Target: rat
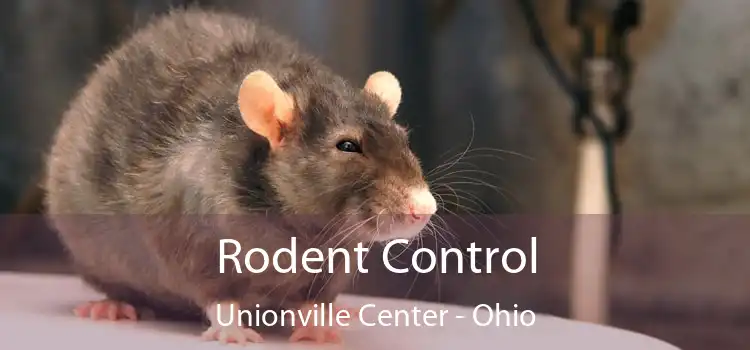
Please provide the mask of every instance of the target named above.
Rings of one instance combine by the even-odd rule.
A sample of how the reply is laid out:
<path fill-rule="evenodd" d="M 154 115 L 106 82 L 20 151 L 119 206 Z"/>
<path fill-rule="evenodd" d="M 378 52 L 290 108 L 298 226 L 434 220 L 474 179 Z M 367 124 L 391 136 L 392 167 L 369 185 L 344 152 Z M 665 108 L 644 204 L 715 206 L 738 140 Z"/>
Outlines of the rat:
<path fill-rule="evenodd" d="M 245 251 L 257 247 L 270 253 L 289 244 L 290 238 L 297 237 L 298 250 L 337 248 L 351 250 L 357 244 L 377 244 L 397 238 L 413 239 L 424 231 L 438 207 L 417 157 L 410 148 L 407 129 L 394 119 L 403 96 L 398 79 L 387 71 L 374 72 L 360 88 L 350 84 L 293 40 L 250 17 L 199 9 L 180 9 L 158 17 L 136 31 L 102 59 L 64 113 L 46 157 L 44 188 L 46 216 L 63 244 L 76 271 L 86 283 L 106 296 L 74 307 L 75 315 L 93 319 L 140 320 L 146 311 L 204 319 L 208 324 L 203 336 L 209 340 L 244 343 L 264 341 L 260 331 L 237 324 L 223 325 L 217 320 L 217 309 L 249 308 L 307 310 L 320 303 L 334 304 L 354 275 L 343 273 L 347 261 L 337 261 L 335 271 L 318 274 L 304 271 L 284 274 L 268 269 L 261 273 L 219 270 L 219 240 L 225 238 L 237 240 Z M 290 340 L 341 341 L 337 327 L 294 325 Z"/>

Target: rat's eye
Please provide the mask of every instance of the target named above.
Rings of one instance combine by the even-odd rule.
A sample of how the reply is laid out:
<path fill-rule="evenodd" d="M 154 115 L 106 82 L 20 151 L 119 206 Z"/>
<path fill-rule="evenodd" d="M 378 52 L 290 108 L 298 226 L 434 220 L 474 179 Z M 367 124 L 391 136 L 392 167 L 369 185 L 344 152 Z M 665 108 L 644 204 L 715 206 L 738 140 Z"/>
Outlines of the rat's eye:
<path fill-rule="evenodd" d="M 361 147 L 356 142 L 349 140 L 343 140 L 345 141 L 340 141 L 336 146 L 338 150 L 345 152 L 349 152 L 362 153 Z"/>

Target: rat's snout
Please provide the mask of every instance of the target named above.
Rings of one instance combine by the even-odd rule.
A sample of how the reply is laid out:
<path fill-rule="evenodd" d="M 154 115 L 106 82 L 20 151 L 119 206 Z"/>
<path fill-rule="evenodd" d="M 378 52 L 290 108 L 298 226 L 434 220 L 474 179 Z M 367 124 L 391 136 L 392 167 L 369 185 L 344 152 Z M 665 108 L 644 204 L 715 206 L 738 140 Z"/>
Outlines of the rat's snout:
<path fill-rule="evenodd" d="M 397 201 L 394 208 L 379 216 L 375 224 L 376 229 L 374 239 L 378 241 L 384 241 L 398 238 L 411 239 L 419 235 L 425 228 L 428 224 L 430 219 L 437 211 L 437 201 L 427 186 L 422 186 L 418 187 L 413 187 L 402 192 L 400 196 L 401 200 Z"/>
<path fill-rule="evenodd" d="M 415 223 L 420 223 L 428 221 L 432 215 L 437 211 L 437 201 L 426 186 L 425 188 L 419 188 L 410 190 L 408 201 L 409 219 Z"/>

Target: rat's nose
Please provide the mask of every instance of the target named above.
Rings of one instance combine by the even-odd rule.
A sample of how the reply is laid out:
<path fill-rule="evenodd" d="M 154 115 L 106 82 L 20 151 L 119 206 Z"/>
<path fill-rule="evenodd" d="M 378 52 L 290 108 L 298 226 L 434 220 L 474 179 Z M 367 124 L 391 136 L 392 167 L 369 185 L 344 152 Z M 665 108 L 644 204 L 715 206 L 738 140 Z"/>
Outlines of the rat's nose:
<path fill-rule="evenodd" d="M 423 221 L 428 219 L 437 211 L 437 204 L 434 197 L 427 188 L 419 188 L 411 191 L 410 196 L 409 213 L 412 219 L 416 221 Z"/>

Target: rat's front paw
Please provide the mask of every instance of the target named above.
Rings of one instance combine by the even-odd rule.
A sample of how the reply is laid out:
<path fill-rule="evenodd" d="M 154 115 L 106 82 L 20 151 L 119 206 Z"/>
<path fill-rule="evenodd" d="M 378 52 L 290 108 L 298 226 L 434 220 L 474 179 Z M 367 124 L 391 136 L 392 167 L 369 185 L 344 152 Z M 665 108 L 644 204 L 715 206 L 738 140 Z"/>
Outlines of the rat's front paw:
<path fill-rule="evenodd" d="M 202 333 L 202 338 L 211 341 L 218 341 L 224 344 L 235 343 L 243 345 L 249 342 L 258 343 L 263 342 L 262 336 L 256 331 L 250 328 L 242 328 L 238 326 L 212 326 Z"/>
<path fill-rule="evenodd" d="M 293 342 L 307 341 L 311 341 L 319 343 L 340 343 L 342 342 L 339 324 L 326 324 L 325 320 L 322 324 L 316 324 L 315 317 L 308 317 L 306 323 L 301 319 L 297 319 L 295 325 L 294 330 L 289 340 Z M 343 307 L 336 305 L 331 305 L 331 310 L 334 315 L 344 311 L 348 312 L 349 317 L 356 319 L 359 313 L 358 309 Z M 300 316 L 306 314 L 312 316 L 315 311 L 320 312 L 319 308 L 312 304 L 307 304 L 299 310 Z M 321 304 L 320 307 L 327 311 L 326 304 Z"/>
<path fill-rule="evenodd" d="M 341 337 L 340 330 L 334 326 L 325 326 L 303 325 L 295 328 L 289 340 L 293 342 L 310 341 L 321 343 L 341 343 Z"/>
<path fill-rule="evenodd" d="M 132 305 L 125 303 L 107 299 L 104 300 L 88 302 L 80 305 L 73 309 L 73 313 L 77 316 L 83 318 L 90 318 L 96 320 L 109 320 L 113 321 L 122 319 L 136 321 L 138 318 L 136 310 Z"/>

